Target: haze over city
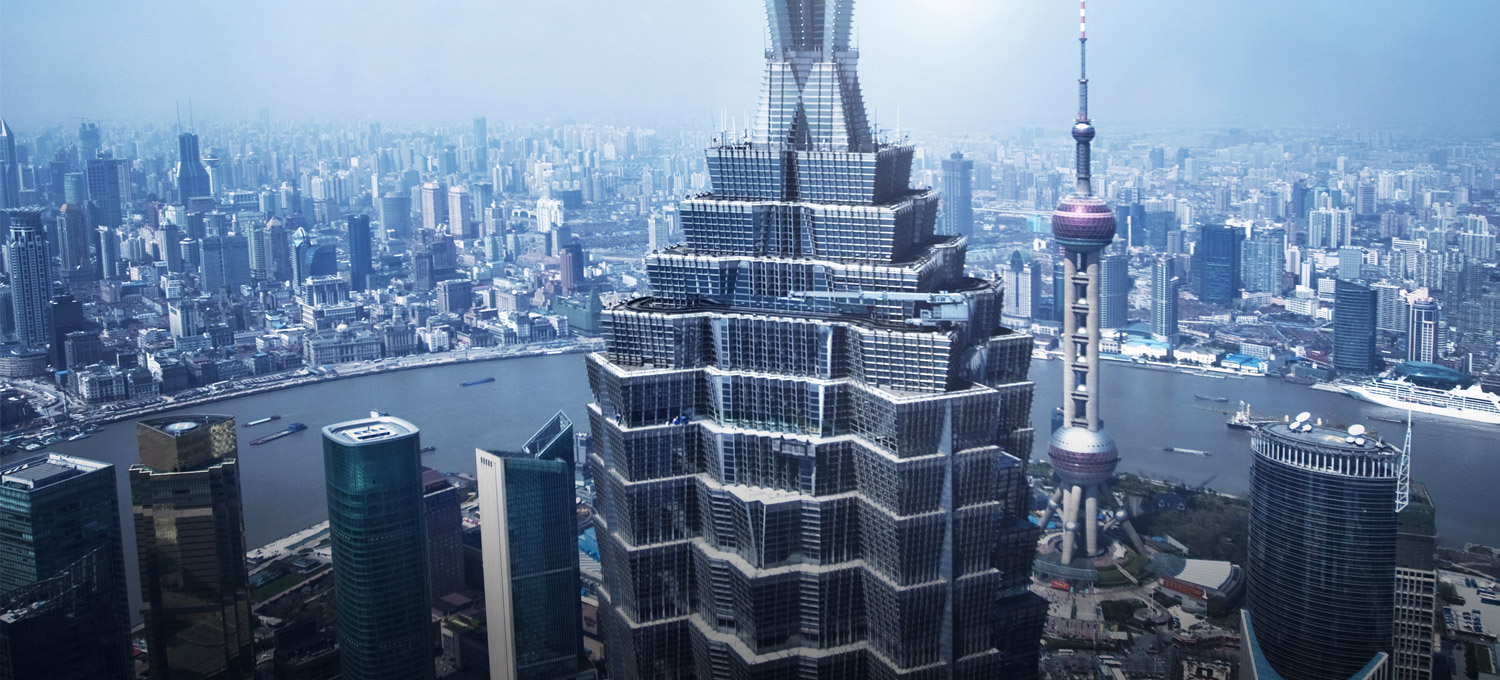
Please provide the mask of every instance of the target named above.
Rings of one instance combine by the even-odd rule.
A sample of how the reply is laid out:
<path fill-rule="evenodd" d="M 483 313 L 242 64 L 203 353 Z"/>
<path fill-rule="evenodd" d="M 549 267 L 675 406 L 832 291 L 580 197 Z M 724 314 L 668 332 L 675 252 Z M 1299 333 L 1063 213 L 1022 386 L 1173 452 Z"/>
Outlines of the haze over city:
<path fill-rule="evenodd" d="M 421 127 L 460 124 L 476 114 L 519 124 L 607 119 L 617 123 L 717 126 L 722 112 L 741 119 L 754 113 L 766 24 L 761 3 L 745 0 L 574 0 L 563 2 L 464 0 L 423 3 L 332 1 L 135 2 L 6 0 L 0 8 L 0 99 L 14 128 L 63 123 L 77 117 L 135 123 L 168 121 L 191 100 L 199 122 L 250 120 L 263 107 L 280 120 L 373 121 Z M 1207 125 L 1363 125 L 1488 133 L 1500 104 L 1500 42 L 1493 39 L 1500 3 L 1472 0 L 1435 3 L 1381 0 L 1367 2 L 1100 0 L 1094 4 L 1093 95 L 1113 132 Z M 1066 25 L 1078 8 L 1068 0 L 860 0 L 856 28 L 869 107 L 882 128 L 906 127 L 965 135 L 1011 124 L 1046 125 L 1070 107 L 1072 93 L 1064 86 L 1075 67 L 1076 48 L 1042 28 Z"/>

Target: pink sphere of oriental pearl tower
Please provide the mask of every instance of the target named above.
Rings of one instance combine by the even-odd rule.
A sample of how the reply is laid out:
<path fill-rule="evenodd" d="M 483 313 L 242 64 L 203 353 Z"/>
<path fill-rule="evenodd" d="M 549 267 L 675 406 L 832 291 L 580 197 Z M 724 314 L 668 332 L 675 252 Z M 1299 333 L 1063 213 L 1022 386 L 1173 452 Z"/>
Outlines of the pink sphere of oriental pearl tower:
<path fill-rule="evenodd" d="M 1108 488 L 1119 460 L 1116 444 L 1103 429 L 1099 413 L 1099 252 L 1113 242 L 1116 230 L 1115 215 L 1105 201 L 1093 195 L 1090 178 L 1090 144 L 1096 132 L 1088 116 L 1083 0 L 1080 4 L 1080 45 L 1079 114 L 1071 132 L 1076 144 L 1076 189 L 1058 205 L 1051 220 L 1054 238 L 1064 251 L 1064 322 L 1062 344 L 1065 362 L 1063 394 L 1063 426 L 1054 433 L 1049 446 L 1049 459 L 1060 482 L 1040 522 L 1044 529 L 1055 512 L 1063 530 L 1061 565 L 1068 566 L 1074 558 L 1078 536 L 1082 532 L 1085 557 L 1100 554 L 1099 533 L 1122 524 L 1136 549 L 1144 553 L 1141 541 Z M 1115 510 L 1100 521 L 1099 504 L 1102 498 Z"/>

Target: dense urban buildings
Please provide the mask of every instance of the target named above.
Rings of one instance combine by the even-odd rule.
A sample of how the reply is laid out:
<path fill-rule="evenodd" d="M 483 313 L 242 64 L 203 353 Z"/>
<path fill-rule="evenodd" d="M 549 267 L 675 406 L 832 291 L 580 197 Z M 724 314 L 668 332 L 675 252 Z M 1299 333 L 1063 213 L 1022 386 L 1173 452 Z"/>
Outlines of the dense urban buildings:
<path fill-rule="evenodd" d="M 1001 291 L 992 283 L 963 276 L 966 238 L 935 235 L 937 193 L 909 189 L 914 148 L 882 143 L 871 129 L 857 83 L 849 0 L 768 2 L 771 29 L 761 113 L 750 135 L 708 149 L 711 192 L 678 206 L 686 243 L 647 256 L 652 294 L 605 313 L 605 352 L 589 356 L 598 535 L 605 573 L 600 605 L 613 678 L 893 677 L 916 672 L 971 678 L 1035 676 L 1043 603 L 1026 590 L 1036 534 L 1027 518 L 1023 453 L 1033 437 L 1026 411 L 1033 385 L 1025 381 L 1031 338 L 1000 327 Z"/>
<path fill-rule="evenodd" d="M 1398 490 L 1410 481 L 1401 477 L 1403 451 L 1354 426 L 1345 431 L 1314 424 L 1304 412 L 1295 421 L 1265 425 L 1254 431 L 1251 470 L 1248 583 L 1244 632 L 1248 654 L 1254 657 L 1258 674 L 1264 664 L 1287 680 L 1354 678 L 1389 664 L 1396 602 Z"/>
<path fill-rule="evenodd" d="M 329 532 L 333 561 L 341 671 L 345 680 L 419 680 L 434 678 L 429 607 L 427 545 L 425 531 L 420 438 L 417 426 L 394 417 L 373 415 L 369 418 L 328 425 L 323 428 L 323 453 L 328 499 Z"/>
<path fill-rule="evenodd" d="M 559 412 L 516 452 L 475 451 L 483 554 L 490 676 L 494 680 L 572 680 L 580 670 L 582 632 L 579 594 L 580 584 L 576 523 L 573 424 Z"/>
<path fill-rule="evenodd" d="M 141 464 L 131 466 L 129 474 L 145 623 L 144 637 L 150 650 L 150 673 L 159 678 L 246 678 L 255 668 L 254 642 L 245 554 L 244 522 L 236 427 L 233 417 L 218 415 L 180 415 L 142 420 L 136 423 Z"/>
<path fill-rule="evenodd" d="M 130 662 L 130 636 L 121 529 L 113 465 L 59 454 L 42 454 L 15 461 L 0 469 L 0 626 L 0 676 L 11 678 L 55 678 L 61 680 L 125 680 L 136 677 Z"/>

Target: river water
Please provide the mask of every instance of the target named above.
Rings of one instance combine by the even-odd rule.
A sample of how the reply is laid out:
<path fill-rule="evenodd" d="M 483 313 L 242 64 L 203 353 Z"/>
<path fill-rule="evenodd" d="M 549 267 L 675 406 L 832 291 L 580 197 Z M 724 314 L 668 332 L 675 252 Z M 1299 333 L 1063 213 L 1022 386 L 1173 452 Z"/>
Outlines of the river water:
<path fill-rule="evenodd" d="M 409 420 L 420 428 L 422 445 L 437 447 L 423 462 L 448 472 L 474 472 L 474 448 L 516 449 L 558 409 L 567 413 L 579 431 L 586 431 L 585 405 L 590 401 L 582 354 L 563 354 L 434 367 L 345 379 L 228 400 L 189 409 L 193 412 L 234 415 L 240 424 L 240 449 L 248 547 L 255 547 L 327 519 L 320 431 L 327 424 L 363 417 L 375 409 Z M 1361 422 L 1399 444 L 1405 432 L 1399 425 L 1361 419 L 1369 415 L 1402 417 L 1404 412 L 1357 401 L 1348 397 L 1263 378 L 1212 378 L 1106 362 L 1103 372 L 1103 418 L 1122 451 L 1120 470 L 1240 494 L 1248 489 L 1249 433 L 1226 428 L 1224 422 L 1239 400 L 1250 402 L 1256 414 L 1277 418 L 1305 410 L 1336 424 Z M 1413 480 L 1426 483 L 1434 498 L 1441 541 L 1452 545 L 1471 541 L 1500 546 L 1500 488 L 1500 428 L 1417 414 L 1413 438 Z M 134 600 L 135 583 L 134 544 L 125 471 L 137 458 L 133 422 L 115 423 L 88 439 L 55 444 L 50 450 L 116 464 L 127 558 Z M 1037 384 L 1032 420 L 1039 433 L 1032 456 L 1044 459 L 1051 409 L 1060 401 L 1062 361 L 1035 361 L 1031 377 Z M 278 430 L 293 422 L 303 422 L 309 429 L 260 446 L 249 446 L 249 440 Z M 1167 446 L 1209 451 L 1212 457 L 1163 452 Z M 279 421 L 249 428 L 243 424 L 272 414 L 283 416 Z M 466 388 L 458 383 L 491 376 L 496 381 Z M 1194 394 L 1227 398 L 1225 403 L 1196 400 Z"/>

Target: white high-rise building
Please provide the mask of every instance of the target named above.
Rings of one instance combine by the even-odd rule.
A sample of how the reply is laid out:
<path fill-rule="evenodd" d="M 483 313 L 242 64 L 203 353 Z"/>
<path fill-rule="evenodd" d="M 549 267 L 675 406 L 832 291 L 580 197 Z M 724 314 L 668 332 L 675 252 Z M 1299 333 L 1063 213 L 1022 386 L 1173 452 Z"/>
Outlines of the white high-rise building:
<path fill-rule="evenodd" d="M 537 200 L 536 211 L 536 217 L 538 232 L 549 233 L 564 223 L 564 210 L 562 201 L 546 197 Z"/>

